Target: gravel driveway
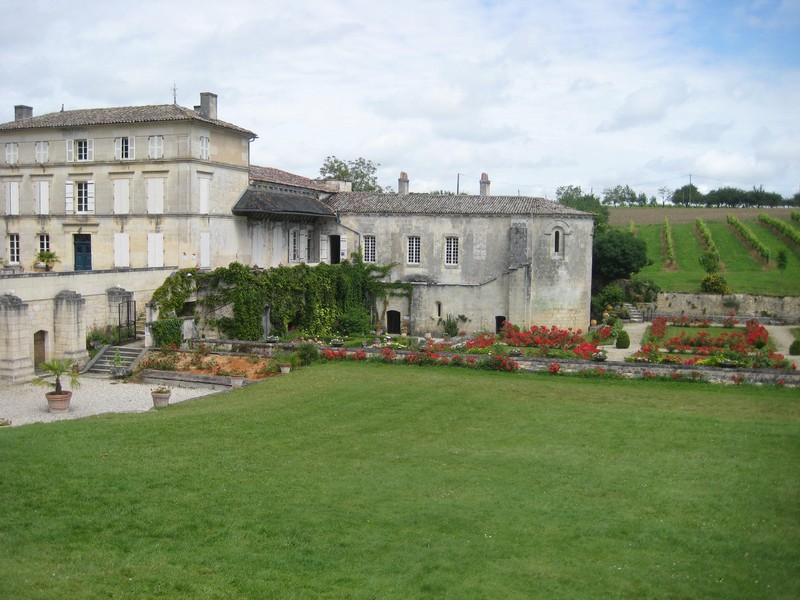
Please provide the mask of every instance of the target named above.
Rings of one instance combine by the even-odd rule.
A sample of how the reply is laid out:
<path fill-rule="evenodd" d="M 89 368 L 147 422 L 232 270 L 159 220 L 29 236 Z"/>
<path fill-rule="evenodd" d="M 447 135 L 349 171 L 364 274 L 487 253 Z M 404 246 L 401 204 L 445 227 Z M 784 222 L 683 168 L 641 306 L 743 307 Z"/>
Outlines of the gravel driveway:
<path fill-rule="evenodd" d="M 73 390 L 73 396 L 69 412 L 61 414 L 49 412 L 47 402 L 44 395 L 48 388 L 30 384 L 6 385 L 0 388 L 0 419 L 8 419 L 15 426 L 38 422 L 49 422 L 80 418 L 105 413 L 145 412 L 153 409 L 153 403 L 149 392 L 155 385 L 121 382 L 105 378 L 96 378 L 84 375 L 80 380 L 80 387 Z M 197 397 L 218 393 L 209 389 L 176 388 L 172 388 L 170 404 L 181 402 Z"/>

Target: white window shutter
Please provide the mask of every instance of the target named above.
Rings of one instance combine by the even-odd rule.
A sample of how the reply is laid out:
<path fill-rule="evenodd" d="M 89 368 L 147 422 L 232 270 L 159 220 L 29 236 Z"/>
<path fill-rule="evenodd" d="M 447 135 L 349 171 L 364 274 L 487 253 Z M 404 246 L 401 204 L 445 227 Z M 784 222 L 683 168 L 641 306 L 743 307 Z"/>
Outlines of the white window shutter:
<path fill-rule="evenodd" d="M 44 215 L 49 214 L 49 182 L 45 181 L 36 182 L 37 214 Z"/>
<path fill-rule="evenodd" d="M 87 212 L 93 214 L 94 214 L 95 210 L 95 185 L 93 181 L 89 181 L 87 184 Z"/>
<path fill-rule="evenodd" d="M 135 137 L 132 136 L 128 138 L 129 149 L 129 153 L 128 158 L 132 160 L 135 159 Z"/>
<path fill-rule="evenodd" d="M 299 237 L 299 258 L 300 262 L 308 262 L 307 250 L 308 248 L 308 232 L 301 229 Z"/>
<path fill-rule="evenodd" d="M 74 213 L 74 205 L 73 201 L 74 197 L 74 183 L 71 181 L 67 181 L 65 188 L 65 213 L 69 215 Z"/>
<path fill-rule="evenodd" d="M 122 156 L 122 138 L 115 138 L 114 143 L 114 156 L 115 160 L 121 160 Z"/>
<path fill-rule="evenodd" d="M 321 233 L 319 240 L 319 258 L 320 262 L 327 263 L 329 262 L 328 245 L 328 236 Z"/>
<path fill-rule="evenodd" d="M 200 263 L 199 265 L 201 268 L 210 267 L 211 239 L 210 232 L 200 232 Z"/>
<path fill-rule="evenodd" d="M 18 182 L 6 182 L 5 186 L 6 200 L 6 213 L 10 215 L 19 215 L 19 186 Z"/>
<path fill-rule="evenodd" d="M 87 146 L 87 156 L 86 160 L 89 161 L 93 161 L 94 140 L 92 139 L 88 139 L 86 140 Z"/>
<path fill-rule="evenodd" d="M 74 162 L 74 140 L 70 139 L 66 139 L 66 162 Z"/>
<path fill-rule="evenodd" d="M 207 177 L 199 177 L 199 214 L 209 214 L 210 179 Z"/>
<path fill-rule="evenodd" d="M 148 267 L 164 267 L 163 246 L 163 233 L 148 233 Z"/>
<path fill-rule="evenodd" d="M 129 180 L 125 179 L 115 179 L 113 188 L 114 198 L 114 214 L 129 214 Z"/>
<path fill-rule="evenodd" d="M 347 246 L 347 235 L 340 235 L 340 261 L 347 260 L 349 256 Z"/>
<path fill-rule="evenodd" d="M 164 210 L 164 179 L 160 178 L 147 179 L 147 212 L 151 214 L 163 214 Z"/>
<path fill-rule="evenodd" d="M 114 263 L 115 267 L 130 267 L 129 252 L 129 233 L 118 233 L 114 233 Z"/>

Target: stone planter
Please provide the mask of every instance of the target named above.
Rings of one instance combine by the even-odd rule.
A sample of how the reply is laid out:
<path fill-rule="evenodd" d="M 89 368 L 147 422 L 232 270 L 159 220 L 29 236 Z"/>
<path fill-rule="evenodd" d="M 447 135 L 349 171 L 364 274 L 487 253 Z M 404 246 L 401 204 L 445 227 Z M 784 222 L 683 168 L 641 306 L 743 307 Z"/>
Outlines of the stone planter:
<path fill-rule="evenodd" d="M 281 374 L 286 374 L 290 373 L 291 369 L 291 365 L 289 364 L 280 364 L 279 366 Z"/>
<path fill-rule="evenodd" d="M 243 386 L 244 380 L 245 378 L 242 376 L 231 376 L 230 379 L 231 384 L 231 388 L 240 388 Z"/>
<path fill-rule="evenodd" d="M 153 402 L 155 408 L 160 408 L 167 407 L 169 403 L 171 392 L 161 393 L 163 392 L 151 392 L 151 395 Z"/>
<path fill-rule="evenodd" d="M 65 391 L 59 394 L 55 392 L 49 392 L 45 394 L 49 408 L 49 412 L 56 413 L 64 413 L 69 411 L 72 392 L 70 391 Z"/>
<path fill-rule="evenodd" d="M 120 379 L 125 377 L 129 375 L 129 371 L 127 367 L 121 366 L 123 367 L 112 366 L 110 370 L 112 377 L 116 379 Z"/>

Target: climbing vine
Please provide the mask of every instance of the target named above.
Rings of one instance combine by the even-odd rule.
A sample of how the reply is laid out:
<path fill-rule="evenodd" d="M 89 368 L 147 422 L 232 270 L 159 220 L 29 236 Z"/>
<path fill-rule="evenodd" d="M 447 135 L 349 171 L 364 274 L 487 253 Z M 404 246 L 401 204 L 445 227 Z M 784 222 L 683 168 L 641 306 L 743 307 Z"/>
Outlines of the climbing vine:
<path fill-rule="evenodd" d="M 154 291 L 152 298 L 152 304 L 159 312 L 159 319 L 176 316 L 180 314 L 185 303 L 194 291 L 197 280 L 197 269 L 193 268 L 181 269 L 170 275 L 160 287 Z"/>
<path fill-rule="evenodd" d="M 243 340 L 255 340 L 261 338 L 264 307 L 269 306 L 271 331 L 284 336 L 291 330 L 310 336 L 329 336 L 335 333 L 351 334 L 366 333 L 377 319 L 376 304 L 382 302 L 384 309 L 389 296 L 411 296 L 411 285 L 406 283 L 386 281 L 393 265 L 364 264 L 357 252 L 350 262 L 346 261 L 339 264 L 321 264 L 312 267 L 304 264 L 292 267 L 277 267 L 265 270 L 251 268 L 236 262 L 206 273 L 181 274 L 181 286 L 169 278 L 154 295 L 154 300 L 165 317 L 171 309 L 176 315 L 192 291 L 191 280 L 197 287 L 198 302 L 206 314 L 214 314 L 226 308 L 229 315 L 215 317 L 210 320 L 225 337 Z"/>

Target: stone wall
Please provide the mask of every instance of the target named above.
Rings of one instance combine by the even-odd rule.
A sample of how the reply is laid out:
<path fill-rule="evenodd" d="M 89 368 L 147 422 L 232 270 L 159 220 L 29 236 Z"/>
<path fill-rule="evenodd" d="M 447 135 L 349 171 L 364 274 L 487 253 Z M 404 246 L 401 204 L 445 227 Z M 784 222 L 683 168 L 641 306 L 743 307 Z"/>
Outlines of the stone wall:
<path fill-rule="evenodd" d="M 673 316 L 683 314 L 693 317 L 705 317 L 710 318 L 727 316 L 734 312 L 740 318 L 748 317 L 757 318 L 762 321 L 772 321 L 790 324 L 800 323 L 800 297 L 794 296 L 781 297 L 739 294 L 722 295 L 663 292 L 658 295 L 654 310 L 655 314 Z"/>

